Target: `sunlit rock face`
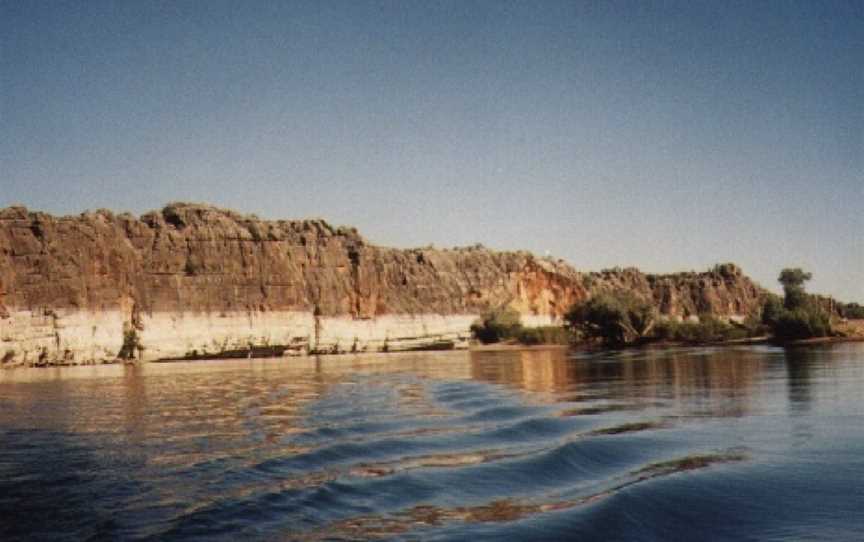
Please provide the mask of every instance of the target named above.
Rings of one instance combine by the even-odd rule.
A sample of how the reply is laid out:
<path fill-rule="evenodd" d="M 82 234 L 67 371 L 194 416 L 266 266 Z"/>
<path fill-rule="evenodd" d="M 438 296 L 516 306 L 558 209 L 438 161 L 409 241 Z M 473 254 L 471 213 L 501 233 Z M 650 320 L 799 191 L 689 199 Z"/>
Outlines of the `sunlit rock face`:
<path fill-rule="evenodd" d="M 625 291 L 654 304 L 660 314 L 673 319 L 695 319 L 704 313 L 740 321 L 750 315 L 759 314 L 765 291 L 746 276 L 736 265 L 729 263 L 716 266 L 708 272 L 687 272 L 663 275 L 646 274 L 634 268 L 607 270 L 586 275 L 591 292 L 608 291 Z"/>
<path fill-rule="evenodd" d="M 682 318 L 707 312 L 738 318 L 758 310 L 761 290 L 732 265 L 710 273 L 652 276 L 632 269 L 583 274 L 561 261 L 542 260 L 526 252 L 497 252 L 482 248 L 400 250 L 371 245 L 352 228 L 334 227 L 321 220 L 268 221 L 209 206 L 177 203 L 139 217 L 102 210 L 69 217 L 56 217 L 14 206 L 0 211 L 0 365 L 20 365 L 94 363 L 114 360 L 121 354 L 142 359 L 174 358 L 260 352 L 281 353 L 383 351 L 466 345 L 470 323 L 488 308 L 509 306 L 519 311 L 528 326 L 558 323 L 571 305 L 603 290 L 626 290 L 654 302 L 663 313 Z"/>

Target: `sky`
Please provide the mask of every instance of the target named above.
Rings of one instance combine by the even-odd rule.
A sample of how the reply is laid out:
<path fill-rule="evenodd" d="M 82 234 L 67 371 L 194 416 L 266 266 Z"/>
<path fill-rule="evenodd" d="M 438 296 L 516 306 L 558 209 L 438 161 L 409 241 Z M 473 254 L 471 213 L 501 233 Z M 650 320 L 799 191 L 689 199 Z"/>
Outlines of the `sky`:
<path fill-rule="evenodd" d="M 203 1 L 0 0 L 0 207 L 16 204 L 61 215 L 102 208 L 139 214 L 173 201 L 206 202 L 271 219 L 320 217 L 338 225 L 353 225 L 372 243 L 398 247 L 483 245 L 498 249 L 523 249 L 562 258 L 583 271 L 630 265 L 652 272 L 703 270 L 719 262 L 734 261 L 762 285 L 776 290 L 780 268 L 801 267 L 814 273 L 809 290 L 864 303 L 864 1 L 503 1 Z"/>

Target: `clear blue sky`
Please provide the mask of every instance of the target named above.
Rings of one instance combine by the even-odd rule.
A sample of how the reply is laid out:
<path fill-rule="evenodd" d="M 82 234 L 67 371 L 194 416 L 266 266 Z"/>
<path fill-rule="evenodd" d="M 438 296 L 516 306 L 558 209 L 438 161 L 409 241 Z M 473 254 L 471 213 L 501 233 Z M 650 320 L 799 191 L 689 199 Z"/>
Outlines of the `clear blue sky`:
<path fill-rule="evenodd" d="M 354 225 L 373 243 L 396 246 L 485 244 L 495 248 L 549 252 L 585 270 L 628 264 L 659 272 L 705 268 L 716 262 L 735 261 L 764 285 L 772 288 L 781 267 L 802 266 L 815 274 L 809 289 L 864 302 L 864 1 L 511 2 L 493 1 L 290 2 L 286 1 L 0 1 L 0 208 L 13 203 L 64 215 L 102 207 L 139 213 L 173 200 L 205 201 L 270 218 L 322 217 L 334 223 Z"/>

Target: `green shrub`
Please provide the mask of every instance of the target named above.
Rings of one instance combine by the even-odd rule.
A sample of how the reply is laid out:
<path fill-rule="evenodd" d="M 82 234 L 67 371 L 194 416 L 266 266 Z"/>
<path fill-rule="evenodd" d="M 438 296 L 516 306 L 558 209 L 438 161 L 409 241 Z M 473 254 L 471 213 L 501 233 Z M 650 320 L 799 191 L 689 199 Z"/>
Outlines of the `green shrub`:
<path fill-rule="evenodd" d="M 485 344 L 494 343 L 504 340 L 517 337 L 522 330 L 519 312 L 504 307 L 491 310 L 483 314 L 480 319 L 472 324 L 470 328 L 473 335 L 480 341 Z"/>
<path fill-rule="evenodd" d="M 784 308 L 782 299 L 780 297 L 773 294 L 768 294 L 763 304 L 762 311 L 762 323 L 768 326 L 774 326 L 785 309 Z"/>
<path fill-rule="evenodd" d="M 679 322 L 671 320 L 662 321 L 654 327 L 654 336 L 659 339 L 664 340 L 698 343 L 718 342 L 741 339 L 756 335 L 759 331 L 758 321 L 742 324 L 730 323 L 719 319 L 711 315 L 702 315 L 699 322 Z"/>
<path fill-rule="evenodd" d="M 784 287 L 784 298 L 781 306 L 777 297 L 773 295 L 767 299 L 763 308 L 763 322 L 768 325 L 775 337 L 782 340 L 796 340 L 817 337 L 829 336 L 832 332 L 829 314 L 822 308 L 816 299 L 805 292 L 804 283 L 812 278 L 812 275 L 798 268 L 782 270 L 778 280 Z"/>
<path fill-rule="evenodd" d="M 136 354 L 141 348 L 140 342 L 136 328 L 130 325 L 126 325 L 124 330 L 123 341 L 120 352 L 119 351 L 117 358 L 125 360 L 130 360 L 134 359 Z"/>
<path fill-rule="evenodd" d="M 654 323 L 654 309 L 650 304 L 631 295 L 620 293 L 618 294 L 600 294 L 583 303 L 574 305 L 565 316 L 565 320 L 573 330 L 590 339 L 599 339 L 608 344 L 624 344 L 634 342 L 646 336 Z"/>
<path fill-rule="evenodd" d="M 840 311 L 841 316 L 848 319 L 864 319 L 864 306 L 857 303 L 848 303 L 841 306 Z"/>
<path fill-rule="evenodd" d="M 521 323 L 519 312 L 506 308 L 497 308 L 483 314 L 480 319 L 472 324 L 470 329 L 475 338 L 485 344 L 495 343 L 507 340 L 514 340 L 525 345 L 556 344 L 570 344 L 573 340 L 573 335 L 569 329 L 559 326 L 524 327 Z"/>
<path fill-rule="evenodd" d="M 803 307 L 783 312 L 778 319 L 773 329 L 775 337 L 785 340 L 794 340 L 827 336 L 831 334 L 830 318 L 827 313 L 815 305 Z"/>
<path fill-rule="evenodd" d="M 519 332 L 516 338 L 521 344 L 530 345 L 550 344 L 559 345 L 565 345 L 573 342 L 573 334 L 567 329 L 560 326 L 542 326 L 533 328 L 522 328 Z"/>
<path fill-rule="evenodd" d="M 764 336 L 767 332 L 767 325 L 763 324 L 761 314 L 751 314 L 745 318 L 745 320 L 739 325 L 746 333 L 748 337 Z"/>
<path fill-rule="evenodd" d="M 664 320 L 657 323 L 654 328 L 654 336 L 661 340 L 677 340 L 678 333 L 678 329 L 681 323 L 671 320 Z"/>

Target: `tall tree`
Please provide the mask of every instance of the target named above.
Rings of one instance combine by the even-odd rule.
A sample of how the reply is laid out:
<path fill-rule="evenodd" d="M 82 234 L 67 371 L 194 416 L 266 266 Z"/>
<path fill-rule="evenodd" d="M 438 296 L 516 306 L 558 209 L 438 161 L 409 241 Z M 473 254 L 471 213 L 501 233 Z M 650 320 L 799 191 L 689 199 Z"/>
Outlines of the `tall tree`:
<path fill-rule="evenodd" d="M 784 340 L 792 340 L 831 335 L 830 315 L 805 292 L 804 283 L 812 278 L 812 274 L 804 271 L 799 268 L 788 268 L 781 271 L 778 280 L 783 286 L 784 291 L 783 310 L 777 311 L 776 307 L 772 307 L 770 298 L 763 308 L 763 316 L 772 328 L 775 337 Z"/>
<path fill-rule="evenodd" d="M 804 283 L 812 278 L 812 274 L 799 268 L 785 268 L 781 272 L 777 280 L 782 284 L 784 291 L 784 307 L 789 310 L 792 310 L 804 307 L 808 302 L 808 297 L 805 290 Z"/>

